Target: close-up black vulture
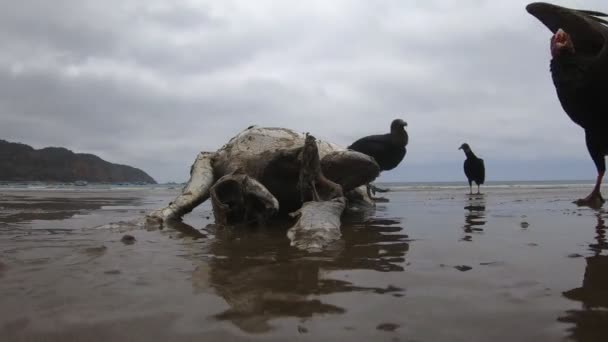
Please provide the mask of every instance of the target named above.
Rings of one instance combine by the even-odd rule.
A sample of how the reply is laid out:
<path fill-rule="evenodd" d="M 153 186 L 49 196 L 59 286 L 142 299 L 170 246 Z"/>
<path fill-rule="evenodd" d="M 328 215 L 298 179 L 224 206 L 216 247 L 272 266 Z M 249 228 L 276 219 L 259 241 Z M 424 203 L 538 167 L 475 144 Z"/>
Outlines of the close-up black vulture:
<path fill-rule="evenodd" d="M 528 12 L 542 22 L 553 34 L 550 43 L 551 60 L 550 70 L 560 103 L 569 118 L 584 129 L 587 148 L 597 170 L 597 179 L 592 192 L 585 198 L 577 200 L 576 204 L 597 207 L 605 202 L 601 195 L 600 188 L 606 167 L 604 158 L 608 151 L 608 32 L 607 21 L 601 18 L 608 16 L 601 12 L 571 9 L 547 3 L 531 3 L 526 8 Z"/>
<path fill-rule="evenodd" d="M 392 121 L 390 128 L 390 133 L 378 135 L 371 135 L 359 139 L 347 148 L 373 157 L 379 166 L 381 171 L 393 170 L 404 158 L 406 154 L 406 146 L 408 143 L 408 135 L 405 129 L 407 123 L 401 119 L 396 119 Z M 371 198 L 370 189 L 370 185 L 367 186 L 368 194 Z"/>
<path fill-rule="evenodd" d="M 472 194 L 472 183 L 475 182 L 478 189 L 476 194 L 480 194 L 480 185 L 485 183 L 485 168 L 483 159 L 477 157 L 473 152 L 470 147 L 467 143 L 464 143 L 458 148 L 463 150 L 466 156 L 463 167 L 466 176 L 469 184 L 470 190 L 470 194 Z"/>

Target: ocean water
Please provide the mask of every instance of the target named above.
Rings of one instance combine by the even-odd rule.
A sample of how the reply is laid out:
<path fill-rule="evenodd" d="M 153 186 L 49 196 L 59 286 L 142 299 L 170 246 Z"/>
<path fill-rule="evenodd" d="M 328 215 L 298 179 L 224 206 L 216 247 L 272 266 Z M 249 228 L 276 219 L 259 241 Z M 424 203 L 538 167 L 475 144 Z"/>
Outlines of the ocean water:
<path fill-rule="evenodd" d="M 39 190 L 44 189 L 49 190 L 58 189 L 56 190 L 68 189 L 88 191 L 89 190 L 109 190 L 164 189 L 181 189 L 186 183 L 154 184 L 146 184 L 142 185 L 134 184 L 106 184 L 90 183 L 85 186 L 78 186 L 68 183 L 33 183 L 5 182 L 0 184 L 0 189 L 22 189 Z M 481 187 L 485 189 L 516 188 L 536 188 L 540 189 L 551 188 L 577 188 L 593 186 L 594 180 L 549 180 L 545 181 L 533 180 L 515 181 L 488 181 Z M 379 182 L 375 185 L 382 187 L 389 188 L 393 191 L 420 190 L 447 189 L 467 189 L 469 185 L 465 182 Z"/>
<path fill-rule="evenodd" d="M 488 181 L 480 187 L 483 189 L 504 189 L 525 188 L 538 189 L 561 188 L 580 188 L 589 187 L 594 185 L 594 181 L 584 180 L 555 180 L 543 181 L 533 180 L 531 181 Z M 393 191 L 422 190 L 447 189 L 468 189 L 468 183 L 464 182 L 385 182 L 377 184 L 389 188 Z M 472 184 L 475 191 L 477 185 Z"/>

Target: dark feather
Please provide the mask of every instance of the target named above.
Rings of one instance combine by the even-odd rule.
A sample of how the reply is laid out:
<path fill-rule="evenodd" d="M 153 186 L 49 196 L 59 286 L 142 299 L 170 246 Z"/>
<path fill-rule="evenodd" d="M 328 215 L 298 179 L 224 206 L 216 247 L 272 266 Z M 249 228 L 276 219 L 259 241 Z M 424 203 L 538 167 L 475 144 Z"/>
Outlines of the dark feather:
<path fill-rule="evenodd" d="M 597 22 L 601 23 L 605 25 L 608 25 L 608 21 L 607 21 L 604 19 L 593 16 L 591 16 L 587 17 Z"/>
<path fill-rule="evenodd" d="M 472 181 L 479 185 L 484 184 L 485 180 L 485 167 L 483 159 L 477 157 L 471 153 L 464 162 L 463 168 L 470 185 Z"/>
<path fill-rule="evenodd" d="M 602 13 L 602 12 L 587 10 L 575 10 L 576 12 L 580 12 L 580 13 L 592 16 L 601 17 L 608 17 L 608 14 Z"/>
<path fill-rule="evenodd" d="M 374 158 L 380 167 L 381 171 L 390 170 L 396 167 L 403 159 L 406 153 L 406 149 L 405 146 L 400 146 L 392 141 L 390 133 L 383 135 L 374 135 L 365 137 L 358 140 L 348 147 L 349 149 L 363 153 Z"/>

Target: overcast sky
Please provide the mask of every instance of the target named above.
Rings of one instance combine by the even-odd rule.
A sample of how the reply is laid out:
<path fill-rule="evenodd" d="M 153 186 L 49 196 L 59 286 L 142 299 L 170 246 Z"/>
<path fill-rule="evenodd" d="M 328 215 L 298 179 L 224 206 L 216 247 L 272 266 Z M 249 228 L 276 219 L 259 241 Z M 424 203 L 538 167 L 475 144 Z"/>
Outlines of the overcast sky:
<path fill-rule="evenodd" d="M 461 180 L 463 153 L 456 149 L 465 141 L 486 161 L 488 179 L 593 179 L 596 171 L 585 148 L 583 131 L 567 118 L 557 100 L 549 72 L 549 31 L 525 11 L 525 1 L 497 0 L 292 1 L 264 0 L 168 1 L 28 0 L 0 1 L 0 139 L 26 143 L 35 147 L 62 146 L 77 152 L 94 153 L 109 161 L 140 167 L 159 181 L 186 181 L 190 166 L 199 150 L 213 151 L 250 124 L 288 127 L 345 145 L 364 135 L 387 132 L 392 119 L 399 117 L 407 121 L 410 138 L 406 159 L 397 169 L 385 173 L 381 180 Z M 605 0 L 565 1 L 555 2 L 566 6 L 608 11 Z"/>

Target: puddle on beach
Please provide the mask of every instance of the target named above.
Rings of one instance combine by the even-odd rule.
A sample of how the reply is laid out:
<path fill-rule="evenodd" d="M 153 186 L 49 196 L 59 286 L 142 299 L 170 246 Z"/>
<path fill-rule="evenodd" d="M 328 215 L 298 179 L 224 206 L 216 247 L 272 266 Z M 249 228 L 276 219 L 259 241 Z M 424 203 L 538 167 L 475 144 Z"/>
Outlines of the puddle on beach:
<path fill-rule="evenodd" d="M 0 341 L 132 340 L 260 340 L 283 341 L 294 336 L 301 340 L 472 341 L 552 341 L 570 338 L 579 341 L 598 341 L 608 335 L 608 259 L 605 221 L 608 213 L 575 208 L 567 199 L 575 198 L 587 189 L 541 189 L 491 189 L 481 195 L 468 195 L 461 189 L 392 192 L 385 195 L 391 202 L 379 204 L 375 211 L 344 216 L 341 239 L 321 253 L 309 253 L 290 247 L 284 230 L 262 227 L 236 230 L 216 227 L 207 203 L 187 216 L 183 224 L 158 229 L 145 225 L 144 214 L 173 200 L 177 189 L 98 190 L 94 191 L 0 190 Z"/>

